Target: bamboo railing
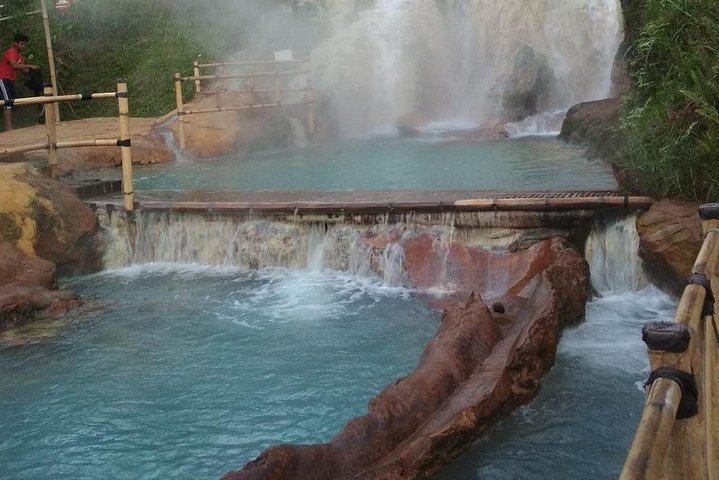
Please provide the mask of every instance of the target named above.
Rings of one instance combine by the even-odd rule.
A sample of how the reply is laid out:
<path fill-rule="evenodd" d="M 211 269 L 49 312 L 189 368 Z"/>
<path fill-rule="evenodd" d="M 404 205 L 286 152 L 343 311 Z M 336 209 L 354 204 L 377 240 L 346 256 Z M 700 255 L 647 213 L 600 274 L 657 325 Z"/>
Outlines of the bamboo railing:
<path fill-rule="evenodd" d="M 59 171 L 57 150 L 61 148 L 93 146 L 111 146 L 120 147 L 122 159 L 124 206 L 127 211 L 134 211 L 134 197 L 132 171 L 132 160 L 129 121 L 129 109 L 127 85 L 124 80 L 117 83 L 117 92 L 109 92 L 85 94 L 53 95 L 51 87 L 45 86 L 45 96 L 20 98 L 13 100 L 12 105 L 45 105 L 45 122 L 47 137 L 47 141 L 15 147 L 4 148 L 0 149 L 0 156 L 48 149 L 48 169 L 51 177 L 57 178 Z M 68 101 L 118 98 L 119 139 L 100 139 L 69 141 L 61 142 L 57 140 L 56 121 L 56 104 Z M 0 101 L 0 106 L 4 106 L 11 102 Z"/>
<path fill-rule="evenodd" d="M 311 84 L 311 65 L 309 60 L 285 60 L 283 61 L 268 61 L 205 63 L 193 62 L 193 76 L 182 76 L 179 72 L 174 75 L 176 101 L 177 107 L 175 114 L 178 120 L 178 144 L 182 150 L 186 147 L 185 123 L 187 115 L 218 112 L 273 108 L 300 105 L 307 105 L 307 130 L 311 135 L 315 133 L 315 120 L 313 90 Z M 189 110 L 184 107 L 182 88 L 182 82 L 193 82 L 196 94 L 208 93 L 216 96 L 216 107 Z M 227 106 L 222 103 L 224 93 L 247 93 L 248 104 L 241 106 Z M 304 81 L 301 87 L 289 87 L 284 85 L 283 79 L 290 79 L 301 76 Z M 243 80 L 244 88 L 233 90 L 228 86 L 228 80 Z M 304 93 L 303 101 L 289 101 L 285 96 L 291 93 Z M 271 99 L 262 103 L 254 103 L 255 94 L 265 94 Z M 214 87 L 211 91 L 204 88 L 203 82 L 212 81 Z M 227 73 L 228 68 L 246 70 L 239 73 Z M 211 69 L 216 73 L 210 74 L 202 74 L 202 69 Z M 302 69 L 284 69 L 288 66 L 297 65 Z M 258 86 L 258 80 L 263 84 Z"/>
<path fill-rule="evenodd" d="M 718 356 L 719 332 L 714 313 L 714 299 L 719 293 L 719 203 L 700 206 L 705 238 L 677 308 L 674 323 L 645 325 L 643 336 L 647 344 L 651 371 L 644 410 L 620 476 L 620 480 L 719 480 L 719 399 Z"/>

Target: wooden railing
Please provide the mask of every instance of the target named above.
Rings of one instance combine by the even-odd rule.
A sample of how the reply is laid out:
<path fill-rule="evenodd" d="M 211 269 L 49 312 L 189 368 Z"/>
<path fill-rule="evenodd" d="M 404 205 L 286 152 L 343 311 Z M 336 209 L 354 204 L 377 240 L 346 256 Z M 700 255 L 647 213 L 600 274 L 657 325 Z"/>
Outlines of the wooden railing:
<path fill-rule="evenodd" d="M 117 82 L 117 92 L 110 92 L 83 94 L 53 95 L 51 87 L 46 86 L 44 92 L 45 96 L 20 98 L 7 102 L 0 100 L 0 107 L 11 103 L 15 105 L 45 105 L 44 117 L 47 135 L 44 142 L 25 145 L 9 148 L 0 148 L 0 156 L 5 155 L 48 149 L 48 168 L 50 177 L 57 178 L 59 168 L 57 150 L 63 148 L 93 146 L 107 146 L 120 147 L 122 164 L 124 204 L 127 211 L 134 211 L 134 194 L 133 189 L 131 144 L 129 122 L 129 105 L 127 84 L 124 80 Z M 106 98 L 116 98 L 118 102 L 119 139 L 97 139 L 59 142 L 57 138 L 56 126 L 56 104 L 63 102 L 85 100 L 105 99 Z"/>
<path fill-rule="evenodd" d="M 714 312 L 714 298 L 719 294 L 717 269 L 719 265 L 719 203 L 700 206 L 705 238 L 677 308 L 674 323 L 649 323 L 644 329 L 643 337 L 649 349 L 648 354 L 652 373 L 648 381 L 646 399 L 642 416 L 620 476 L 620 480 L 675 480 L 719 480 L 719 377 L 719 349 L 719 331 Z"/>
<path fill-rule="evenodd" d="M 311 83 L 311 65 L 309 60 L 285 60 L 283 61 L 267 61 L 208 63 L 193 62 L 193 76 L 182 76 L 179 72 L 174 75 L 178 125 L 178 142 L 183 150 L 186 146 L 184 123 L 186 115 L 217 112 L 272 108 L 299 105 L 307 105 L 307 129 L 310 134 L 314 134 L 315 128 L 314 101 Z M 195 94 L 211 94 L 216 96 L 216 107 L 189 110 L 185 108 L 182 89 L 182 82 L 194 82 Z M 227 93 L 247 93 L 247 104 L 240 106 L 226 106 L 222 95 Z M 242 82 L 242 88 L 232 87 L 227 81 L 238 80 Z M 260 103 L 254 103 L 258 95 L 269 99 Z M 302 99 L 289 99 L 288 94 L 302 95 Z M 301 86 L 292 85 L 293 79 L 300 79 Z M 213 74 L 201 74 L 205 69 L 210 69 Z M 211 89 L 207 87 L 203 82 L 211 83 Z"/>

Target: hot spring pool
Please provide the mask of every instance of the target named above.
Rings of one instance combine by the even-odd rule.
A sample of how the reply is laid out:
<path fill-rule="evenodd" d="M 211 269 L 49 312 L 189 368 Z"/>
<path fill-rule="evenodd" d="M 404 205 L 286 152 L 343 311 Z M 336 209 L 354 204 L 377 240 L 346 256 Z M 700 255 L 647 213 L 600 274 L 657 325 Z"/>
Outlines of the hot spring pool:
<path fill-rule="evenodd" d="M 583 148 L 565 144 L 551 137 L 526 137 L 512 139 L 480 142 L 458 141 L 437 141 L 410 139 L 384 138 L 269 152 L 260 152 L 239 156 L 227 156 L 205 160 L 192 160 L 182 153 L 177 160 L 168 164 L 135 167 L 134 187 L 138 190 L 199 190 L 222 191 L 294 190 L 319 191 L 364 190 L 479 190 L 616 189 L 617 185 L 610 166 L 601 160 L 588 157 Z"/>
<path fill-rule="evenodd" d="M 392 380 L 410 372 L 439 324 L 439 313 L 429 310 L 419 293 L 339 273 L 278 270 L 250 272 L 234 268 L 149 264 L 71 280 L 66 286 L 88 296 L 100 296 L 102 308 L 75 319 L 57 335 L 23 347 L 0 346 L 0 432 L 0 478 L 21 479 L 174 478 L 212 479 L 255 458 L 264 448 L 282 442 L 326 442 L 352 417 L 366 413 L 366 402 Z M 675 305 L 671 299 L 652 289 L 604 296 L 588 303 L 586 322 L 564 332 L 555 365 L 545 378 L 538 398 L 496 426 L 470 452 L 437 476 L 438 480 L 479 479 L 616 478 L 640 415 L 644 395 L 638 387 L 649 371 L 640 332 L 645 321 L 671 319 Z"/>
<path fill-rule="evenodd" d="M 389 382 L 412 371 L 427 341 L 434 335 L 441 315 L 431 310 L 411 291 L 334 273 L 275 271 L 252 272 L 235 269 L 174 265 L 147 265 L 127 268 L 73 280 L 67 286 L 84 295 L 100 297 L 107 306 L 74 321 L 58 335 L 24 347 L 0 347 L 0 432 L 0 479 L 48 478 L 73 480 L 107 478 L 132 480 L 158 478 L 214 479 L 256 457 L 264 449 L 276 443 L 312 443 L 328 441 L 352 417 L 366 413 L 366 402 Z"/>

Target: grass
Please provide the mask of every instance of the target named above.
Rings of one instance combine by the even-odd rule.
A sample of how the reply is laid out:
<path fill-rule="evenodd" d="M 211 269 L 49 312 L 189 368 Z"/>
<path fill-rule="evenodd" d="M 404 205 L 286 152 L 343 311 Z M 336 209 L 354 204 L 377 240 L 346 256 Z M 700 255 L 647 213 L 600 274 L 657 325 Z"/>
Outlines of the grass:
<path fill-rule="evenodd" d="M 624 99 L 619 125 L 622 135 L 620 165 L 630 173 L 642 191 L 660 198 L 668 197 L 704 201 L 719 201 L 719 61 L 719 3 L 714 0 L 644 0 L 635 5 L 630 17 L 639 22 L 638 34 L 627 53 L 632 73 L 633 91 Z"/>

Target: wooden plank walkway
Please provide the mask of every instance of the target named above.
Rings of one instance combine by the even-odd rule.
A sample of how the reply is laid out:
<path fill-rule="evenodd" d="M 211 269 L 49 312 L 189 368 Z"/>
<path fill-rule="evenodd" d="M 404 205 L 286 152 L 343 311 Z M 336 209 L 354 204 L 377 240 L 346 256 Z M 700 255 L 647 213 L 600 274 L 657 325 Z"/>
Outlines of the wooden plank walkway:
<path fill-rule="evenodd" d="M 209 213 L 324 214 L 369 214 L 419 212 L 430 213 L 488 211 L 530 211 L 623 208 L 648 208 L 655 200 L 649 197 L 628 196 L 618 191 L 534 191 L 530 192 L 494 191 L 404 191 L 258 191 L 223 192 L 203 191 L 135 191 L 136 209 L 144 211 L 203 212 Z M 91 196 L 84 200 L 95 208 L 105 207 L 122 208 L 123 203 L 120 192 Z"/>

